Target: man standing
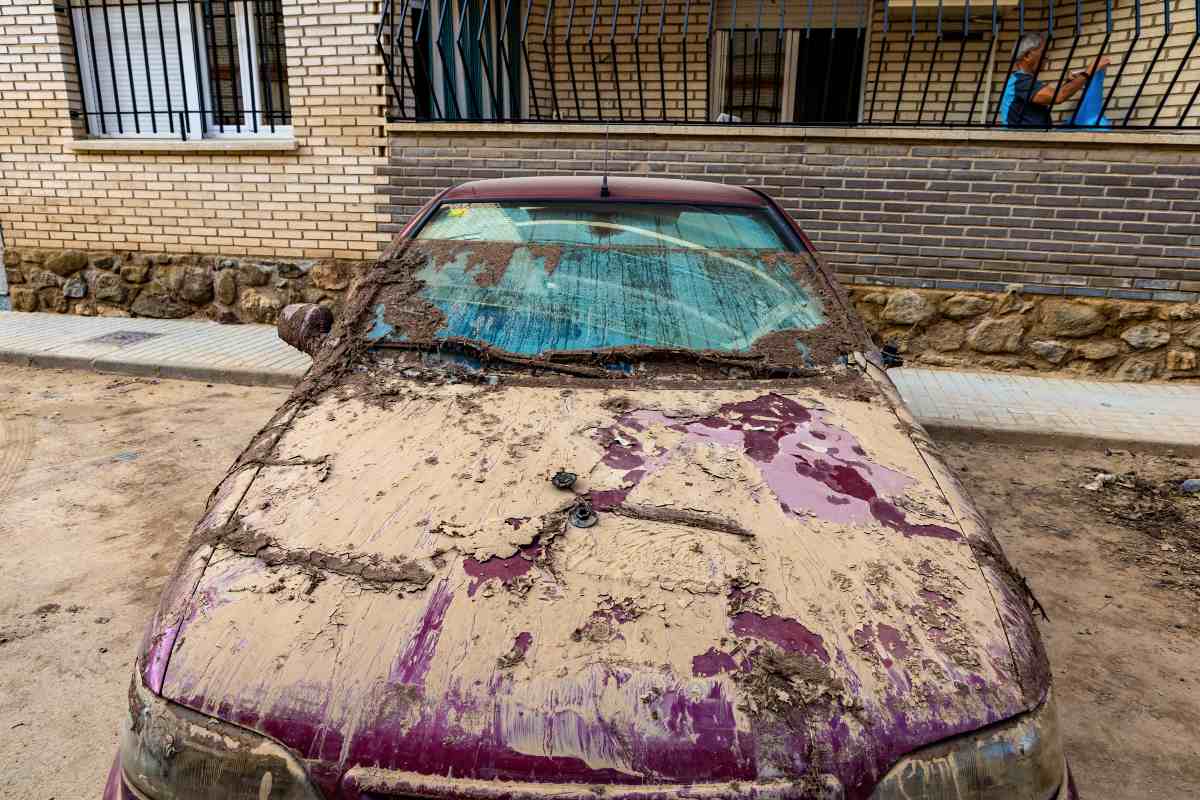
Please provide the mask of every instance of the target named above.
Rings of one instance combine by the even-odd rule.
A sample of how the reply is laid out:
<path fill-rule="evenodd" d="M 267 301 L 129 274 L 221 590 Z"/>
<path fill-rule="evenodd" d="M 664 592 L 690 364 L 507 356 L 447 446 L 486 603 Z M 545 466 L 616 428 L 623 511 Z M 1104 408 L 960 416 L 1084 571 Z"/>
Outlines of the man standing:
<path fill-rule="evenodd" d="M 1013 71 L 1009 76 L 1001 99 L 1000 118 L 1003 126 L 1018 128 L 1047 128 L 1052 126 L 1051 108 L 1069 99 L 1087 85 L 1089 76 L 1104 69 L 1112 61 L 1106 56 L 1100 55 L 1090 68 L 1076 71 L 1061 85 L 1055 95 L 1055 86 L 1045 82 L 1036 80 L 1035 75 L 1040 68 L 1046 46 L 1045 36 L 1040 33 L 1027 33 L 1021 37 L 1016 46 L 1016 57 Z M 1092 82 L 1092 89 L 1099 90 L 1101 82 L 1099 78 Z"/>

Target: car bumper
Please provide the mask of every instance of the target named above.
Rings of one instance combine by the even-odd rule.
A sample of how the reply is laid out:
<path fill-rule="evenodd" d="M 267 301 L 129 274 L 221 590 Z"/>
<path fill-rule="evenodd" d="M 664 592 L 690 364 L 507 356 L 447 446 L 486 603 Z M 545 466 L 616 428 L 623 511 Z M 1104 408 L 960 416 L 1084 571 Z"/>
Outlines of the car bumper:
<path fill-rule="evenodd" d="M 1057 800 L 1079 800 L 1079 795 L 1069 765 L 1067 765 L 1066 770 L 1065 779 L 1059 793 Z"/>
<path fill-rule="evenodd" d="M 125 784 L 121 772 L 119 753 L 115 758 L 108 775 L 103 794 L 102 800 L 142 800 Z M 1065 771 L 1065 779 L 1055 800 L 1079 800 L 1079 795 L 1074 782 L 1072 774 L 1068 765 Z"/>
<path fill-rule="evenodd" d="M 118 752 L 109 771 L 101 800 L 141 800 L 126 784 L 121 774 L 120 757 Z"/>

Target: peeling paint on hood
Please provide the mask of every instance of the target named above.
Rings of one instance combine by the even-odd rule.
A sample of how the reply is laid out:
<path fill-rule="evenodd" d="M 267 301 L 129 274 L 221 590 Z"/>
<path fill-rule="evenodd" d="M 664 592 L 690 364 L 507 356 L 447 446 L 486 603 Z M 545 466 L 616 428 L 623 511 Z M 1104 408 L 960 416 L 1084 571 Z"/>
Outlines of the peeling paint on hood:
<path fill-rule="evenodd" d="M 839 787 L 847 798 L 866 798 L 878 777 L 900 756 L 928 743 L 1012 716 L 1033 705 L 1006 633 L 1024 619 L 992 566 L 976 557 L 983 531 L 946 497 L 922 453 L 885 399 L 847 400 L 794 382 L 753 387 L 688 389 L 414 385 L 382 404 L 329 391 L 299 411 L 266 458 L 227 479 L 220 510 L 201 524 L 212 554 L 170 636 L 170 666 L 150 648 L 165 697 L 275 737 L 303 756 L 330 798 L 354 768 L 448 779 L 629 785 L 783 780 Z M 582 498 L 590 499 L 600 521 L 589 529 L 569 525 L 568 512 Z M 561 469 L 579 475 L 572 490 L 555 489 L 549 478 Z M 269 557 L 274 552 L 315 554 L 301 562 Z"/>

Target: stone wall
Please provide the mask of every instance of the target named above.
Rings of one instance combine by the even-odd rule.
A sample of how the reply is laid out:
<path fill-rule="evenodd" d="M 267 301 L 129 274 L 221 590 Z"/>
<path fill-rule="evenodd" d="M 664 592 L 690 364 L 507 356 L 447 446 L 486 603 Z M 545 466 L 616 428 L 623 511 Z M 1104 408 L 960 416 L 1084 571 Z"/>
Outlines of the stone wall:
<path fill-rule="evenodd" d="M 1130 381 L 1200 377 L 1200 304 L 1053 298 L 1037 294 L 1024 294 L 1017 287 L 1004 294 L 854 287 L 850 291 L 853 302 L 880 344 L 895 342 L 909 365 L 1001 370 L 1065 371 L 1076 375 Z"/>
<path fill-rule="evenodd" d="M 1055 298 L 1014 287 L 1005 293 L 971 292 L 850 285 L 848 289 L 855 306 L 880 344 L 894 342 L 910 365 L 997 370 L 1063 371 L 1078 375 L 1128 381 L 1200 378 L 1200 303 Z M 338 312 L 352 275 L 370 262 L 343 260 L 284 260 L 176 254 L 10 249 L 3 255 L 13 310 L 86 315 L 208 319 L 225 323 L 275 323 L 279 310 L 289 303 L 316 302 Z"/>
<path fill-rule="evenodd" d="M 3 255 L 13 310 L 97 316 L 134 316 L 172 319 L 193 317 L 228 323 L 273 323 L 283 305 L 296 302 L 314 302 L 329 306 L 336 314 L 353 271 L 363 263 L 345 260 L 284 260 L 128 252 L 87 252 L 75 250 L 8 249 Z"/>

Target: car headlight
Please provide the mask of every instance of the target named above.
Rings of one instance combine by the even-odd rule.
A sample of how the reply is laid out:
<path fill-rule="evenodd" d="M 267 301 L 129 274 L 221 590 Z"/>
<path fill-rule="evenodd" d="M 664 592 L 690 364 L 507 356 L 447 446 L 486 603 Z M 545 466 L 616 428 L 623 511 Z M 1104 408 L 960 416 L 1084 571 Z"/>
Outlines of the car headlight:
<path fill-rule="evenodd" d="M 1053 700 L 1049 697 L 1035 710 L 984 730 L 922 749 L 905 757 L 884 776 L 871 796 L 871 800 L 946 800 L 964 798 L 975 800 L 1050 800 L 1058 796 L 1066 771 Z"/>
<path fill-rule="evenodd" d="M 136 795 L 153 800 L 197 800 L 215 798 L 235 800 L 321 800 L 320 795 L 311 785 L 300 762 L 283 746 L 260 735 L 185 708 L 156 696 L 143 686 L 139 675 L 135 674 L 129 693 L 130 709 L 121 733 L 120 758 L 124 780 Z"/>

